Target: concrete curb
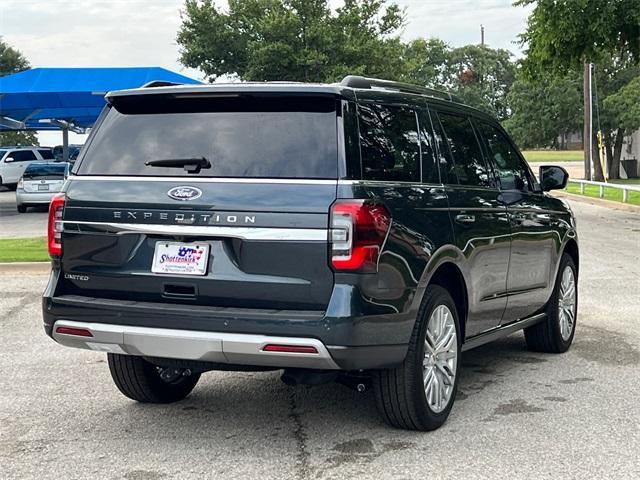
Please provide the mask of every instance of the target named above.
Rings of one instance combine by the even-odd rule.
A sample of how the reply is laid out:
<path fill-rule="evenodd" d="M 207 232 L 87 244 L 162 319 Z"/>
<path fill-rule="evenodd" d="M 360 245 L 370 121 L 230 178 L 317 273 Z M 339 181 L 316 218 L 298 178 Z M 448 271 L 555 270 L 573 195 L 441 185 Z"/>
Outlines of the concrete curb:
<path fill-rule="evenodd" d="M 589 204 L 608 208 L 621 211 L 636 213 L 640 213 L 640 206 L 633 205 L 620 202 L 586 196 L 584 195 L 570 193 L 563 191 L 554 191 L 553 194 L 559 197 L 573 200 Z"/>
<path fill-rule="evenodd" d="M 51 270 L 51 262 L 14 262 L 12 263 L 0 263 L 0 275 L 14 275 L 18 274 L 23 275 L 48 275 Z"/>

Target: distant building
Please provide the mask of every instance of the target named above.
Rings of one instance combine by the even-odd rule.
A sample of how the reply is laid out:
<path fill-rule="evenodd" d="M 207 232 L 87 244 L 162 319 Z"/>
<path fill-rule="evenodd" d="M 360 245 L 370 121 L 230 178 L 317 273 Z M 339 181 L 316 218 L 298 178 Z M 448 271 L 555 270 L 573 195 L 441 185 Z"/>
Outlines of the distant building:
<path fill-rule="evenodd" d="M 631 158 L 640 159 L 640 130 L 636 130 L 632 135 L 625 137 L 621 157 L 623 159 L 627 158 Z"/>
<path fill-rule="evenodd" d="M 558 149 L 563 150 L 583 150 L 582 132 L 578 131 L 564 135 L 559 135 L 556 140 L 556 144 Z"/>
<path fill-rule="evenodd" d="M 621 154 L 621 173 L 621 177 L 629 177 L 628 172 L 622 172 L 624 169 L 624 159 L 634 159 L 640 162 L 640 130 L 637 130 L 632 134 L 626 137 L 625 137 Z M 636 176 L 639 172 L 636 172 Z"/>

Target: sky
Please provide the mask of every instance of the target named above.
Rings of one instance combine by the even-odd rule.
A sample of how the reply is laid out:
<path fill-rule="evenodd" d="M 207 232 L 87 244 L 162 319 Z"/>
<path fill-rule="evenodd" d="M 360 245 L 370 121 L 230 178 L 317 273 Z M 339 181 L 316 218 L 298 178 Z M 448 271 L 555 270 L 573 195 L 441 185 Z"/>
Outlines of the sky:
<path fill-rule="evenodd" d="M 179 51 L 175 38 L 181 22 L 180 14 L 184 1 L 178 0 L 0 0 L 0 36 L 8 43 L 22 52 L 34 67 L 47 66 L 161 66 L 198 79 L 204 79 L 201 72 L 183 67 L 178 61 Z M 405 40 L 423 37 L 438 37 L 455 47 L 480 42 L 480 24 L 485 26 L 485 43 L 494 48 L 506 48 L 519 57 L 521 50 L 517 42 L 517 35 L 525 29 L 526 19 L 532 7 L 512 7 L 513 0 L 395 0 L 398 4 L 406 9 L 407 23 L 400 35 Z M 42 145 L 53 145 L 61 143 L 61 134 L 57 132 L 40 132 L 39 137 Z M 71 142 L 83 143 L 85 137 L 71 134 Z M 341 0 L 330 0 L 333 7 L 340 6 Z M 222 6 L 225 0 L 215 0 Z"/>

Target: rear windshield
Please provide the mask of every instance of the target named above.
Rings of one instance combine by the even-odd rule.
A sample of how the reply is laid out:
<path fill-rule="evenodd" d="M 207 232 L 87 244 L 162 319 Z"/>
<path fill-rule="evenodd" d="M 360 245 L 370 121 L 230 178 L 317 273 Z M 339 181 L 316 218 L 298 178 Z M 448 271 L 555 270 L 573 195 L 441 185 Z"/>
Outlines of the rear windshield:
<path fill-rule="evenodd" d="M 212 98 L 200 95 L 185 98 L 146 95 L 119 99 L 96 130 L 93 138 L 81 157 L 77 172 L 81 175 L 188 176 L 212 177 L 321 178 L 332 179 L 337 178 L 337 146 L 336 99 L 332 97 L 252 97 Z M 144 165 L 147 161 L 197 159 L 204 158 L 210 162 L 211 168 L 204 168 L 197 173 L 188 173 L 183 166 L 173 167 Z"/>
<path fill-rule="evenodd" d="M 37 164 L 31 163 L 26 169 L 23 175 L 24 178 L 41 178 L 45 177 L 50 178 L 62 178 L 64 177 L 67 164 L 65 163 L 57 163 Z"/>

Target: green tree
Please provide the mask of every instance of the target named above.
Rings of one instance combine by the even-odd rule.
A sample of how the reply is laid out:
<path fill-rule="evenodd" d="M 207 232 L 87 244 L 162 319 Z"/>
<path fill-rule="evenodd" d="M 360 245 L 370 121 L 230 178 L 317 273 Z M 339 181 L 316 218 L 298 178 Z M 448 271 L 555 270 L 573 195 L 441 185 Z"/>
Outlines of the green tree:
<path fill-rule="evenodd" d="M 463 102 L 485 111 L 501 119 L 508 118 L 509 112 L 506 97 L 515 79 L 516 66 L 509 51 L 502 49 L 493 49 L 483 45 L 469 45 L 457 48 L 453 48 L 439 39 L 419 39 L 411 42 L 405 47 L 406 74 L 402 77 L 406 81 L 423 85 L 433 88 L 444 88 L 457 95 Z"/>
<path fill-rule="evenodd" d="M 637 63 L 640 59 L 640 7 L 637 0 L 517 0 L 515 5 L 536 5 L 528 20 L 527 30 L 521 35 L 522 42 L 527 46 L 524 67 L 530 77 L 540 77 L 556 72 L 577 71 L 581 66 L 591 62 L 598 64 L 612 60 L 628 59 L 631 63 Z M 598 152 L 596 148 L 594 152 L 594 175 L 597 180 L 603 180 L 604 176 L 598 158 Z M 588 149 L 585 149 L 585 175 L 590 173 Z M 585 111 L 589 103 L 589 96 L 585 85 L 583 92 Z M 587 122 L 585 118 L 585 140 L 588 136 Z"/>
<path fill-rule="evenodd" d="M 516 67 L 512 59 L 512 54 L 505 49 L 492 49 L 483 45 L 468 45 L 452 50 L 448 63 L 453 83 L 453 89 L 461 98 L 464 102 L 487 111 L 502 120 L 509 116 L 509 110 L 507 102 L 507 96 L 515 79 Z"/>
<path fill-rule="evenodd" d="M 26 58 L 22 54 L 22 53 L 10 46 L 0 38 L 0 77 L 22 71 L 30 68 L 30 65 Z"/>
<path fill-rule="evenodd" d="M 578 74 L 570 74 L 563 76 L 551 76 L 534 80 L 519 75 L 507 96 L 507 102 L 511 110 L 511 117 L 503 124 L 522 148 L 530 148 L 551 147 L 564 149 L 564 138 L 579 129 L 582 121 L 581 114 L 581 81 Z"/>
<path fill-rule="evenodd" d="M 636 0 L 517 0 L 514 5 L 536 5 L 528 20 L 527 29 L 520 38 L 527 47 L 526 52 L 527 60 L 525 64 L 531 75 L 544 75 L 549 69 L 565 71 L 572 68 L 579 70 L 584 61 L 596 62 L 604 56 L 613 56 L 622 57 L 630 54 L 637 61 L 640 57 L 640 6 Z"/>
<path fill-rule="evenodd" d="M 26 58 L 17 50 L 13 48 L 0 39 L 0 77 L 22 71 L 28 69 L 30 66 Z M 34 132 L 13 131 L 0 133 L 0 146 L 17 145 L 38 145 L 37 137 Z"/>
<path fill-rule="evenodd" d="M 228 76 L 250 81 L 283 80 L 321 82 L 338 80 L 346 74 L 360 74 L 397 79 L 403 67 L 403 45 L 397 34 L 404 21 L 404 14 L 395 3 L 385 7 L 385 0 L 348 0 L 333 13 L 327 0 L 229 0 L 228 9 L 224 11 L 211 0 L 186 0 L 177 40 L 181 48 L 180 60 L 184 65 L 202 70 L 211 81 L 221 76 Z"/>
<path fill-rule="evenodd" d="M 440 39 L 436 38 L 428 39 L 417 39 L 410 42 L 406 45 L 404 55 L 406 67 L 406 72 L 401 80 L 408 82 L 426 86 L 430 88 L 441 89 L 447 89 L 452 87 L 449 65 L 449 59 L 451 55 L 452 49 L 449 45 Z"/>

